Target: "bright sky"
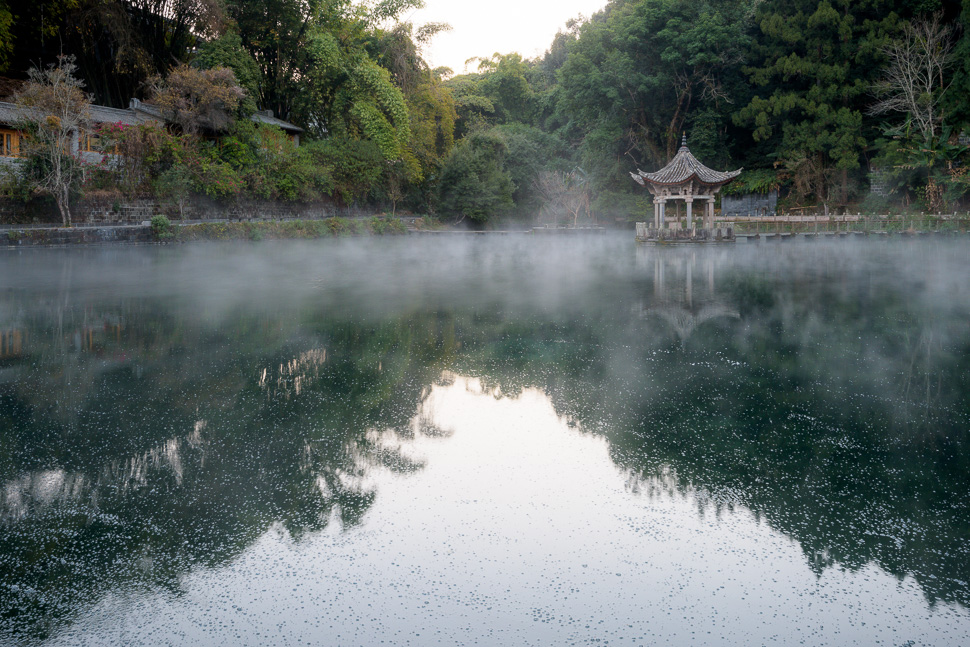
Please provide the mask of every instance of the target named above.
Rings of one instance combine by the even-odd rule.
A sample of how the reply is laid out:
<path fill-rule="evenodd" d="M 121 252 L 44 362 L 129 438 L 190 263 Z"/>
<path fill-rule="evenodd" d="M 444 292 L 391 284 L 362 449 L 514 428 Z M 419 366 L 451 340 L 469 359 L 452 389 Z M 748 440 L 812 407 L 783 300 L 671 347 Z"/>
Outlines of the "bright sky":
<path fill-rule="evenodd" d="M 464 63 L 468 58 L 477 56 L 488 57 L 497 52 L 503 53 L 518 52 L 526 58 L 541 56 L 550 46 L 557 31 L 563 29 L 567 20 L 581 14 L 588 17 L 605 6 L 608 0 L 486 0 L 479 2 L 464 0 L 426 0 L 426 7 L 415 12 L 409 19 L 417 26 L 431 22 L 447 22 L 453 27 L 452 31 L 438 35 L 424 52 L 426 60 L 434 67 L 448 66 L 457 74 L 465 72 Z M 474 65 L 469 71 L 475 72 Z"/>

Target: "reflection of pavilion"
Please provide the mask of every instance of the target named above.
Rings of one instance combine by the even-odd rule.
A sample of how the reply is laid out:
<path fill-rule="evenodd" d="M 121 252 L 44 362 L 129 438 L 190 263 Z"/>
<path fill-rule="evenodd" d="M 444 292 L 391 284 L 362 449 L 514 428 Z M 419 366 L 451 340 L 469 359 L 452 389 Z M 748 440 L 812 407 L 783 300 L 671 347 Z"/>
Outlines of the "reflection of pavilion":
<path fill-rule="evenodd" d="M 672 328 L 683 345 L 697 327 L 711 320 L 722 318 L 740 319 L 739 311 L 717 293 L 715 285 L 715 271 L 718 258 L 715 254 L 699 254 L 694 250 L 672 254 L 672 250 L 659 250 L 655 248 L 639 247 L 638 252 L 638 265 L 653 268 L 653 299 L 641 302 L 641 316 L 660 318 Z"/>

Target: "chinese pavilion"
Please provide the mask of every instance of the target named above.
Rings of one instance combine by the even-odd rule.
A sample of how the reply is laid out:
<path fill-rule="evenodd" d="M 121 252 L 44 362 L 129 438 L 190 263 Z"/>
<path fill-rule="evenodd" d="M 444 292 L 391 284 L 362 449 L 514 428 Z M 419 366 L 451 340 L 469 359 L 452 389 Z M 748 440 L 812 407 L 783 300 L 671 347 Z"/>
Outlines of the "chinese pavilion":
<path fill-rule="evenodd" d="M 693 205 L 695 201 L 703 203 L 702 227 L 712 231 L 714 224 L 714 205 L 715 197 L 720 188 L 739 176 L 743 169 L 727 172 L 715 171 L 705 166 L 693 156 L 687 146 L 686 135 L 684 135 L 681 146 L 674 158 L 661 170 L 651 173 L 639 171 L 630 174 L 636 182 L 649 190 L 654 197 L 654 229 L 661 230 L 666 227 L 665 219 L 666 203 L 670 201 L 683 200 L 686 204 L 687 230 L 695 233 L 693 218 Z"/>

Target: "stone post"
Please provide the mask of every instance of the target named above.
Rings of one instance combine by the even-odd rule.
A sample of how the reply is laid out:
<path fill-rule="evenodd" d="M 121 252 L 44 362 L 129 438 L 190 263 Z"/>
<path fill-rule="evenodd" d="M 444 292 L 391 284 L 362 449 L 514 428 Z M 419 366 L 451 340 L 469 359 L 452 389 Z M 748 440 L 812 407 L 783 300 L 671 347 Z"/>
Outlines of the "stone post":
<path fill-rule="evenodd" d="M 692 209 L 693 197 L 686 197 L 685 200 L 686 206 L 686 210 L 687 230 L 690 231 L 693 229 L 693 222 Z"/>

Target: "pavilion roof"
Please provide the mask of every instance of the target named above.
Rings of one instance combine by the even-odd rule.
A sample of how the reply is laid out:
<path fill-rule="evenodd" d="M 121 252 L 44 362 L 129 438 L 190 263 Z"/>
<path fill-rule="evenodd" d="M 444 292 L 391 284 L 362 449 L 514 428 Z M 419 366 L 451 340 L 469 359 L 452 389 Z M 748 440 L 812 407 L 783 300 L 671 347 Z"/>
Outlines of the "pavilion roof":
<path fill-rule="evenodd" d="M 693 156 L 688 147 L 684 136 L 681 146 L 674 158 L 661 170 L 651 173 L 640 171 L 631 174 L 639 184 L 644 185 L 645 181 L 657 185 L 681 185 L 695 178 L 701 183 L 711 185 L 721 185 L 731 181 L 740 175 L 743 169 L 726 172 L 715 171 L 705 166 Z"/>

